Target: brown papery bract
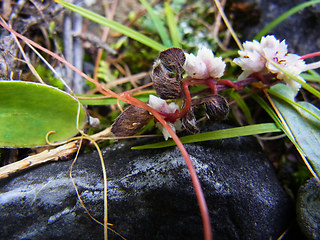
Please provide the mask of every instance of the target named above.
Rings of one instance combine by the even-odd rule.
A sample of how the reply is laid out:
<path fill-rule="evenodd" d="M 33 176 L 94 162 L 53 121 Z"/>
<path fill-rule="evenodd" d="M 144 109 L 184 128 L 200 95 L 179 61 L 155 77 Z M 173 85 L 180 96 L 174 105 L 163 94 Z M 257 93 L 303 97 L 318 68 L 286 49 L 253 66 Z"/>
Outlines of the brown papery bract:
<path fill-rule="evenodd" d="M 154 66 L 152 74 L 153 84 L 154 87 L 159 97 L 163 99 L 176 99 L 180 97 L 182 93 L 181 84 L 181 82 L 174 79 L 169 78 L 169 73 L 159 61 Z"/>
<path fill-rule="evenodd" d="M 160 53 L 159 58 L 164 67 L 169 71 L 177 74 L 177 80 L 179 80 L 181 79 L 181 75 L 183 71 L 183 66 L 186 60 L 185 54 L 184 53 L 182 49 L 178 48 L 170 48 L 166 50 L 165 50 Z"/>

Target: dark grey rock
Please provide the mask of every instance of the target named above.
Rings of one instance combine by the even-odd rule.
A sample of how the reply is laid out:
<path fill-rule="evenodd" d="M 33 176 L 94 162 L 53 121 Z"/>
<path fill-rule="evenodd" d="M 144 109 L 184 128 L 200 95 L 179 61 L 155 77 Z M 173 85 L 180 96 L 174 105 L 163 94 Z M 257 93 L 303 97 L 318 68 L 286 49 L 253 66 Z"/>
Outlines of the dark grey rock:
<path fill-rule="evenodd" d="M 179 151 L 175 147 L 155 150 L 129 150 L 132 145 L 149 142 L 150 140 L 120 142 L 102 150 L 107 169 L 108 181 L 108 202 L 109 220 L 115 230 L 128 239 L 203 239 L 203 228 L 196 199 L 188 171 Z M 252 137 L 238 138 L 206 142 L 199 144 L 191 144 L 186 146 L 196 169 L 204 191 L 211 217 L 215 240 L 234 239 L 254 240 L 277 239 L 287 227 L 291 212 L 290 201 L 277 179 L 272 166 L 261 151 L 259 146 Z M 103 239 L 103 228 L 91 220 L 80 205 L 73 186 L 69 178 L 70 161 L 47 164 L 1 181 L 0 186 L 0 239 Z M 101 166 L 97 153 L 82 154 L 75 164 L 73 175 L 83 202 L 93 216 L 102 222 L 103 216 L 103 186 Z M 109 239 L 121 239 L 113 233 L 109 231 Z"/>
<path fill-rule="evenodd" d="M 320 183 L 314 178 L 312 178 L 304 185 L 299 189 L 297 201 L 297 217 L 299 225 L 302 231 L 306 236 L 310 240 L 316 240 L 320 239 Z"/>
<path fill-rule="evenodd" d="M 320 22 L 320 4 L 316 4 L 307 8 L 291 16 L 274 28 L 269 34 L 273 34 L 280 40 L 286 39 L 289 51 L 301 55 L 313 52 L 319 51 L 320 45 L 320 32 L 316 26 L 319 26 Z M 261 0 L 241 0 L 237 2 L 245 2 L 254 4 L 257 11 L 251 11 L 246 14 L 247 21 L 244 24 L 244 21 L 240 19 L 235 19 L 235 23 L 243 21 L 240 25 L 241 29 L 238 30 L 242 36 L 241 38 L 243 41 L 250 40 L 268 24 L 279 16 L 293 7 L 305 2 L 305 0 L 267 0 L 269 1 Z M 260 18 L 256 16 L 258 10 L 260 13 Z M 249 17 L 251 13 L 253 17 Z M 243 18 L 242 14 L 240 17 Z"/>

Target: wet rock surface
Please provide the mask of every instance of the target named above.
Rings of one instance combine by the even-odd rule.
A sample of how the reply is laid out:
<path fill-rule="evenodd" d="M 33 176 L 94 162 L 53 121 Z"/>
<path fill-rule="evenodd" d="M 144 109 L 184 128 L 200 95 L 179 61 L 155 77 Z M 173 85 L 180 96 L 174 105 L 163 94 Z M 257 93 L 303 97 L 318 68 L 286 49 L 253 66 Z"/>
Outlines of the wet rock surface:
<path fill-rule="evenodd" d="M 297 217 L 300 228 L 308 239 L 313 240 L 320 239 L 320 230 L 319 232 L 320 226 L 320 184 L 314 177 L 305 184 L 299 189 L 298 197 L 297 202 Z"/>
<path fill-rule="evenodd" d="M 111 227 L 128 239 L 203 239 L 203 230 L 199 210 L 189 174 L 180 152 L 174 147 L 155 150 L 130 150 L 131 146 L 150 142 L 150 140 L 121 142 L 102 150 L 107 169 L 108 181 L 108 200 L 109 222 L 115 225 Z M 291 212 L 290 201 L 277 179 L 272 166 L 264 156 L 254 138 L 250 137 L 243 137 L 188 145 L 187 149 L 193 161 L 204 191 L 210 213 L 215 239 L 277 239 L 287 227 Z M 103 227 L 89 218 L 80 204 L 69 176 L 71 161 L 66 161 L 46 164 L 0 181 L 0 235 L 2 239 L 103 239 Z M 81 155 L 74 166 L 73 176 L 83 202 L 91 214 L 101 222 L 103 218 L 103 182 L 100 161 L 96 152 Z M 120 237 L 109 231 L 109 239 L 120 239 Z"/>

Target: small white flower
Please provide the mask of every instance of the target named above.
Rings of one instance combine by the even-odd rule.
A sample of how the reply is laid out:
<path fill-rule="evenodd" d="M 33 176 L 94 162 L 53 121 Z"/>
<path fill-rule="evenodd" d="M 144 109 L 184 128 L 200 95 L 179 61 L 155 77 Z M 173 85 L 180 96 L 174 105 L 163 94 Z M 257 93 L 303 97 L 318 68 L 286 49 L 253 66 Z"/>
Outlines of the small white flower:
<path fill-rule="evenodd" d="M 203 47 L 198 50 L 197 55 L 185 53 L 186 57 L 186 60 L 184 68 L 187 74 L 193 78 L 198 79 L 205 79 L 210 77 L 215 78 L 219 78 L 223 76 L 226 65 L 224 61 L 223 61 L 221 57 L 214 57 L 213 51 L 205 47 Z"/>
<path fill-rule="evenodd" d="M 90 126 L 97 128 L 100 126 L 100 120 L 97 118 L 89 116 L 88 122 Z"/>
<path fill-rule="evenodd" d="M 284 39 L 281 43 L 278 39 L 276 39 L 274 35 L 269 35 L 265 37 L 262 37 L 261 42 L 261 49 L 264 51 L 270 51 L 274 53 L 274 55 L 278 55 L 279 57 L 283 57 L 287 54 L 288 50 L 287 51 L 287 46 Z"/>
<path fill-rule="evenodd" d="M 153 95 L 150 95 L 149 98 L 148 105 L 159 112 L 168 114 L 175 113 L 178 109 L 179 111 L 179 106 L 176 104 L 172 102 L 169 104 L 164 100 L 160 98 Z M 157 122 L 156 125 L 162 132 L 165 139 L 165 140 L 169 140 L 167 139 L 172 137 L 171 136 L 161 123 Z M 174 124 L 170 123 L 168 123 L 173 130 L 176 131 L 176 129 L 180 130 L 181 128 L 181 122 L 178 118 L 178 120 L 176 120 Z"/>
<path fill-rule="evenodd" d="M 257 40 L 251 41 L 253 42 L 248 41 L 243 44 L 243 50 L 239 52 L 240 57 L 232 60 L 243 69 L 243 73 L 239 76 L 239 80 L 245 79 L 247 77 L 251 74 L 256 72 L 263 74 L 270 72 L 276 74 L 278 79 L 284 80 L 288 85 L 297 90 L 301 87 L 299 83 L 296 82 L 289 77 L 278 68 L 274 65 L 278 65 L 283 68 L 287 72 L 297 77 L 298 77 L 301 72 L 305 71 L 306 67 L 304 60 L 302 60 L 300 56 L 295 54 L 288 54 L 287 45 L 284 40 L 281 42 L 272 35 L 267 36 L 262 38 L 260 44 Z"/>
<path fill-rule="evenodd" d="M 209 75 L 207 69 L 207 68 L 204 62 L 192 54 L 193 53 L 189 54 L 186 53 L 186 58 L 185 67 L 184 67 L 187 74 L 192 77 L 198 79 L 204 79 L 209 77 Z"/>
<path fill-rule="evenodd" d="M 305 63 L 298 55 L 294 54 L 287 54 L 286 58 L 284 58 L 282 63 L 279 65 L 284 68 L 285 72 L 289 73 L 303 81 L 305 80 L 299 76 L 301 72 L 305 71 L 306 64 Z M 301 84 L 293 80 L 286 74 L 280 71 L 278 68 L 274 67 L 276 69 L 274 73 L 278 73 L 277 76 L 278 79 L 282 79 L 288 85 L 293 89 L 294 89 L 298 92 L 301 87 Z"/>
<path fill-rule="evenodd" d="M 171 136 L 167 130 L 160 122 L 157 122 L 155 126 L 161 130 L 163 135 L 165 139 L 166 140 L 167 140 L 172 137 Z M 170 123 L 171 122 L 168 123 L 173 130 L 173 131 L 180 130 L 181 130 L 182 125 L 180 120 L 176 120 L 174 124 Z"/>
<path fill-rule="evenodd" d="M 261 54 L 261 47 L 260 43 L 255 40 L 253 42 L 247 41 L 243 44 L 243 50 L 238 51 L 240 57 L 233 60 L 233 62 L 234 62 L 242 68 L 244 72 L 239 76 L 238 80 L 242 80 L 249 76 L 251 74 L 255 72 L 262 72 L 265 68 L 266 61 L 264 57 Z"/>
<path fill-rule="evenodd" d="M 160 98 L 153 95 L 149 95 L 149 98 L 148 105 L 159 112 L 166 113 L 175 113 L 177 109 L 178 110 L 179 110 L 179 106 L 176 104 L 172 102 L 169 105 L 166 101 L 166 100 Z"/>

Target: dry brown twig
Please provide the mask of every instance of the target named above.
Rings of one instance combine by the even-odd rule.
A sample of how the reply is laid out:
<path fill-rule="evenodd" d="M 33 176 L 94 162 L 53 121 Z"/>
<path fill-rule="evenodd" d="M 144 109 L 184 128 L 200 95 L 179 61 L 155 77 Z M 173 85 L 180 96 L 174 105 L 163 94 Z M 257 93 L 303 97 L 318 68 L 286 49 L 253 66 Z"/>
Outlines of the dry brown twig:
<path fill-rule="evenodd" d="M 77 145 L 77 141 L 73 141 L 66 144 L 56 148 L 50 150 L 46 150 L 38 154 L 31 156 L 28 157 L 24 159 L 10 164 L 2 167 L 0 169 L 0 179 L 8 177 L 12 174 L 41 164 L 46 162 L 53 161 L 57 161 L 61 159 L 65 156 L 69 156 L 76 152 L 78 148 L 76 145 Z"/>
<path fill-rule="evenodd" d="M 19 161 L 7 165 L 0 168 L 0 179 L 5 178 L 13 174 L 32 167 L 42 164 L 46 162 L 53 161 L 64 160 L 69 158 L 77 151 L 80 146 L 78 146 L 78 140 L 74 140 L 74 141 L 64 144 L 56 148 L 48 150 L 48 149 L 42 152 L 35 155 L 30 156 Z M 111 137 L 113 135 L 110 131 L 110 127 L 98 133 L 91 136 L 92 141 L 98 141 L 104 138 Z"/>
<path fill-rule="evenodd" d="M 79 142 L 81 138 L 86 138 L 85 136 L 81 137 L 81 136 L 75 140 L 64 144 L 60 146 L 49 150 L 49 149 L 43 151 L 39 153 L 25 158 L 21 160 L 7 165 L 0 168 L 0 179 L 6 178 L 13 174 L 32 167 L 48 162 L 53 161 L 66 160 L 71 158 L 77 151 L 81 146 L 79 146 Z M 143 135 L 137 136 L 119 137 L 115 137 L 111 131 L 111 127 L 109 127 L 93 135 L 89 136 L 91 143 L 97 142 L 108 139 L 125 139 L 129 138 L 150 137 L 160 136 L 158 135 Z"/>

